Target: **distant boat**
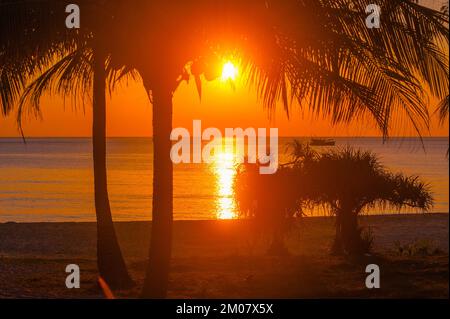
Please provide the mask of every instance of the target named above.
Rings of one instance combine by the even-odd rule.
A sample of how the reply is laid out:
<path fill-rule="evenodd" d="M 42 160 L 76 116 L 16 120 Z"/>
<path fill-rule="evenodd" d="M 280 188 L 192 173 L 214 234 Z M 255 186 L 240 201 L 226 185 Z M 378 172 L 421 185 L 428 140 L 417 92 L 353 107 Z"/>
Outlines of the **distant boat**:
<path fill-rule="evenodd" d="M 310 145 L 313 146 L 334 146 L 335 144 L 335 140 L 331 139 L 325 139 L 317 138 L 313 138 L 312 140 L 311 138 Z"/>

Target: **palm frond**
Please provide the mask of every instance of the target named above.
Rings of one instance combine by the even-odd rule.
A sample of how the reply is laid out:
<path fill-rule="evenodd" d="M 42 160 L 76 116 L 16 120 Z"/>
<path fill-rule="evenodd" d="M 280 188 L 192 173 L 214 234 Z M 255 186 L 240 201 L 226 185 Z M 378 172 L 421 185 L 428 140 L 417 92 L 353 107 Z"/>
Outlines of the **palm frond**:
<path fill-rule="evenodd" d="M 438 113 L 440 122 L 442 124 L 444 124 L 447 120 L 449 112 L 449 98 L 448 94 L 445 98 L 440 101 L 435 112 L 436 113 Z"/>
<path fill-rule="evenodd" d="M 69 54 L 58 61 L 41 74 L 26 87 L 20 99 L 17 116 L 17 121 L 20 129 L 22 129 L 22 119 L 25 111 L 36 115 L 40 114 L 40 99 L 45 92 L 60 94 L 65 97 L 68 96 L 72 98 L 73 104 L 75 107 L 80 101 L 83 106 L 84 97 L 89 93 L 92 86 L 92 51 L 80 49 Z"/>

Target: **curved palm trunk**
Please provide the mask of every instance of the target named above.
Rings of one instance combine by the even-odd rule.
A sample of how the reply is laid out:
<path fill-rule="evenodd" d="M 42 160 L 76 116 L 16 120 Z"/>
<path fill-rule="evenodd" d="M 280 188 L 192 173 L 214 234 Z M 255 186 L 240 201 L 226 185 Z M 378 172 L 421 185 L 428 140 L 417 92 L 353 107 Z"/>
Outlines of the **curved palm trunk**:
<path fill-rule="evenodd" d="M 112 219 L 107 189 L 106 152 L 106 112 L 105 89 L 105 63 L 106 55 L 99 50 L 94 50 L 94 64 L 93 69 L 94 73 L 93 88 L 93 128 L 92 135 L 94 178 L 95 205 L 97 220 L 97 260 L 99 273 L 107 283 L 110 286 L 114 288 L 125 288 L 131 286 L 133 283 L 127 271 L 126 266 L 117 239 Z"/>
<path fill-rule="evenodd" d="M 170 135 L 172 128 L 172 96 L 171 89 L 162 86 L 152 89 L 153 105 L 153 181 L 152 218 L 152 226 L 149 259 L 142 295 L 143 298 L 165 298 L 167 293 L 169 271 L 171 254 L 172 238 L 173 204 L 172 200 L 173 194 L 173 166 L 170 156 L 170 150 L 171 146 Z"/>

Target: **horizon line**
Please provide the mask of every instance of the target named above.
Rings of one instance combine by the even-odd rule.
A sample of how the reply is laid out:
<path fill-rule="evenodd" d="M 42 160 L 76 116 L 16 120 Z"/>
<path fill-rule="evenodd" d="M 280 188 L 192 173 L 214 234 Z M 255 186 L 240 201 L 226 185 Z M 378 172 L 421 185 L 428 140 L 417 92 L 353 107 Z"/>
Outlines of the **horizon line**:
<path fill-rule="evenodd" d="M 383 138 L 383 136 L 377 135 L 331 135 L 279 135 L 279 137 L 284 138 L 292 138 L 296 137 L 305 138 Z M 15 138 L 19 139 L 46 138 L 92 138 L 92 136 L 31 136 L 27 137 L 17 136 L 0 136 L 0 139 Z M 434 135 L 428 136 L 406 135 L 394 135 L 387 137 L 387 139 L 394 138 L 420 138 L 424 139 L 429 138 L 449 138 L 449 135 Z M 152 135 L 148 136 L 108 136 L 105 138 L 152 138 Z M 191 138 L 196 137 L 200 137 L 202 136 L 191 136 Z"/>

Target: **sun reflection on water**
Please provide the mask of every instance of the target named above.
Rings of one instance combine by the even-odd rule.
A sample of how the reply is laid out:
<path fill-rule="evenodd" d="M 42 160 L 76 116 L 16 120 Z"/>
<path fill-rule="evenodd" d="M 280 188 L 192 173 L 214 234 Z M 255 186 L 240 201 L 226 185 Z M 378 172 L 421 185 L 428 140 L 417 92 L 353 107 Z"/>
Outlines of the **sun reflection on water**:
<path fill-rule="evenodd" d="M 236 204 L 234 198 L 233 184 L 236 173 L 235 169 L 236 157 L 232 151 L 223 151 L 214 155 L 213 170 L 216 177 L 216 191 L 217 195 L 216 206 L 216 215 L 218 219 L 230 219 L 237 218 Z"/>

